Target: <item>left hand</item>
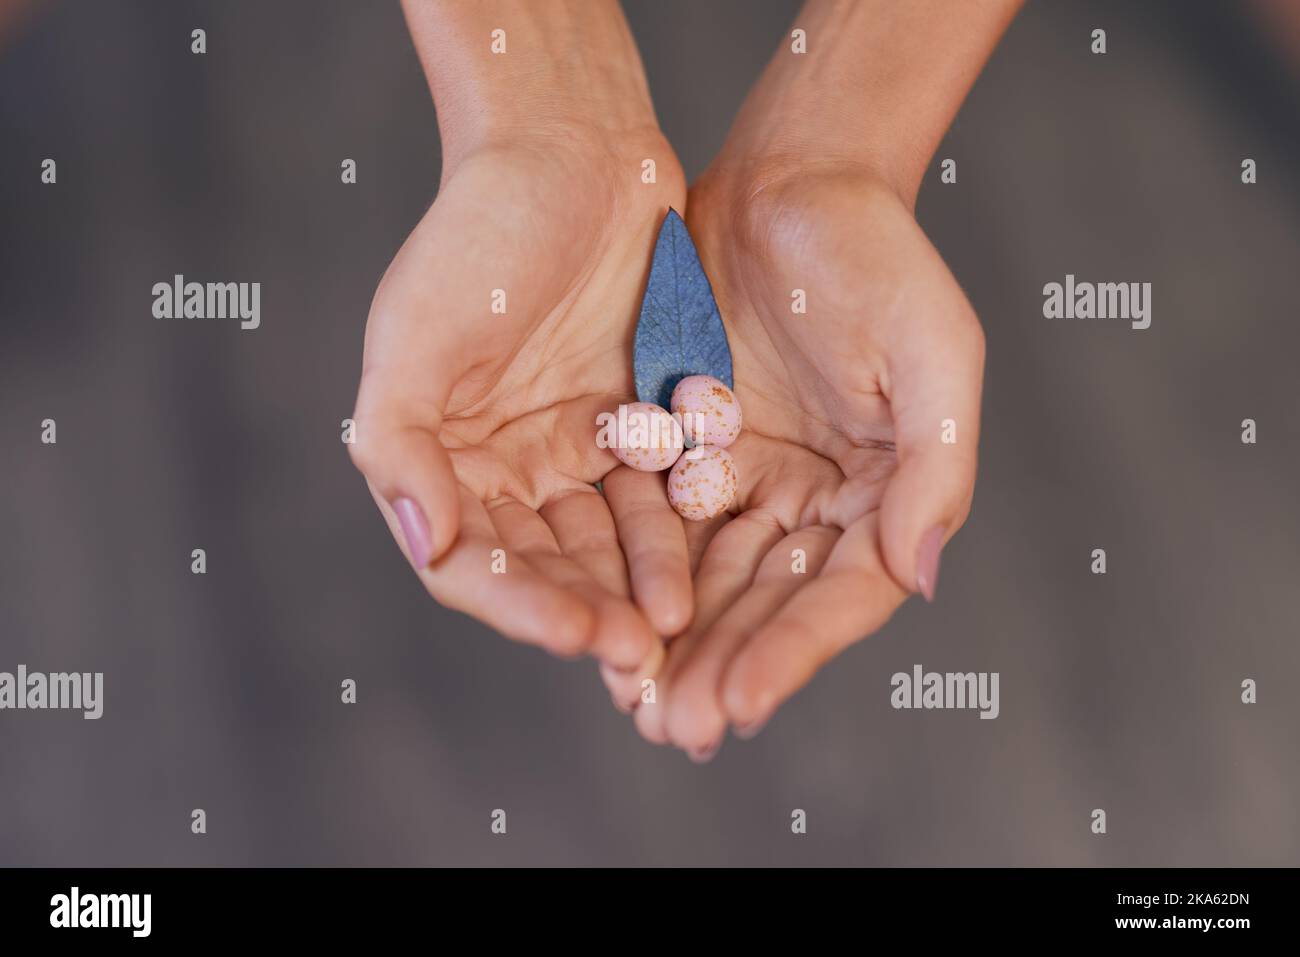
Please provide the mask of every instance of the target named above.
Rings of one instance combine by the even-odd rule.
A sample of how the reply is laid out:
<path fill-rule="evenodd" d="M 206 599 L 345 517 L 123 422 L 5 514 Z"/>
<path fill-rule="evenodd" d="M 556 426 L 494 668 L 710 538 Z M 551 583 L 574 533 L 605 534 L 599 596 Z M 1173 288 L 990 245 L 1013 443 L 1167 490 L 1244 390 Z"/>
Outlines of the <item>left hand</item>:
<path fill-rule="evenodd" d="M 941 547 L 965 520 L 973 494 L 984 349 L 982 328 L 956 281 L 917 224 L 907 201 L 862 166 L 839 164 L 818 170 L 770 168 L 712 171 L 690 193 L 687 218 L 727 326 L 744 425 L 732 448 L 741 484 L 730 513 L 708 523 L 685 523 L 694 568 L 695 616 L 690 629 L 672 643 L 657 678 L 656 703 L 640 705 L 634 720 L 643 735 L 654 742 L 671 742 L 701 761 L 717 750 L 729 724 L 748 737 L 835 655 L 881 626 L 914 590 L 933 598 Z M 797 289 L 806 295 L 806 313 L 792 311 Z"/>

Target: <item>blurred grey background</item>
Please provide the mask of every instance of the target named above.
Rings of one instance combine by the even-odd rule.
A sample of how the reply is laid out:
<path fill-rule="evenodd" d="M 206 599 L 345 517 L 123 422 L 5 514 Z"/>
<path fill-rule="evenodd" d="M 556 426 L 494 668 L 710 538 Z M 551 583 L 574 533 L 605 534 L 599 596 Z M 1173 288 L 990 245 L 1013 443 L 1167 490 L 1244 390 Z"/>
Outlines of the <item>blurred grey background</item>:
<path fill-rule="evenodd" d="M 433 604 L 407 569 L 338 439 L 355 394 L 368 301 L 386 264 L 434 196 L 440 163 L 433 109 L 396 2 L 105 2 L 42 3 L 11 17 L 0 43 L 0 536 L 0 669 L 104 671 L 105 714 L 0 711 L 0 863 L 14 865 L 567 864 L 1300 865 L 1298 386 L 1300 242 L 1300 78 L 1284 3 L 1034 3 L 1020 15 L 960 114 L 922 190 L 919 215 L 983 318 L 989 341 L 981 475 L 972 519 L 947 551 L 937 606 L 909 603 L 886 628 L 825 669 L 753 743 L 730 741 L 708 767 L 643 743 L 610 704 L 592 664 L 554 661 Z M 744 93 L 791 23 L 794 2 L 639 0 L 627 3 L 665 130 L 692 176 L 713 156 Z M 151 287 L 174 274 L 262 282 L 262 328 L 153 320 Z M 1001 716 L 891 710 L 889 676 L 914 665 L 1001 673 Z M 1044 320 L 1041 286 L 1070 272 L 1082 279 L 1153 282 L 1153 326 Z M 958 184 L 938 184 L 941 158 L 958 158 Z M 508 810 L 509 835 L 490 835 L 491 809 Z M 358 160 L 359 184 L 339 183 L 342 158 Z M 208 835 L 190 834 L 190 809 L 207 810 Z M 58 185 L 39 183 L 43 158 L 58 159 Z M 1109 574 L 1090 574 L 1092 548 L 1107 549 Z M 1108 54 L 1089 53 L 1092 28 L 1108 30 Z M 43 418 L 58 420 L 58 445 L 39 443 Z M 190 54 L 192 28 L 207 29 L 208 54 Z M 790 834 L 791 809 L 807 810 L 808 834 Z M 1108 834 L 1090 834 L 1091 809 L 1107 810 Z M 1259 703 L 1240 703 L 1242 679 L 1259 681 Z M 340 681 L 357 680 L 358 704 L 340 704 Z M 1259 421 L 1258 445 L 1240 443 L 1245 417 Z M 1240 183 L 1244 157 L 1258 161 L 1259 184 Z M 208 574 L 190 574 L 194 547 L 207 549 Z"/>

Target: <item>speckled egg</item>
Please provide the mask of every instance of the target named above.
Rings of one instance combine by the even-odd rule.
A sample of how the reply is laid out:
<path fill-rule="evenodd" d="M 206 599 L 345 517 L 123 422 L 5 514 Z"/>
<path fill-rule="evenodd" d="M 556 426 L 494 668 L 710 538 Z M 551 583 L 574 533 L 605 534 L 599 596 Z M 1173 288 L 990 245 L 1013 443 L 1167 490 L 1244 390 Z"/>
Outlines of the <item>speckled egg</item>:
<path fill-rule="evenodd" d="M 610 449 L 620 461 L 634 469 L 642 471 L 661 471 L 670 467 L 679 457 L 684 447 L 683 433 L 679 422 L 661 407 L 650 403 L 636 402 L 618 407 L 617 441 Z"/>
<path fill-rule="evenodd" d="M 724 448 L 732 444 L 741 431 L 742 418 L 740 405 L 732 391 L 721 380 L 705 375 L 694 375 L 683 378 L 674 388 L 670 402 L 672 412 L 680 418 L 688 445 L 711 445 Z"/>
<path fill-rule="evenodd" d="M 681 517 L 694 521 L 706 520 L 726 510 L 735 498 L 738 480 L 734 459 L 725 449 L 710 445 L 699 445 L 684 452 L 670 471 L 667 486 L 669 502 Z"/>

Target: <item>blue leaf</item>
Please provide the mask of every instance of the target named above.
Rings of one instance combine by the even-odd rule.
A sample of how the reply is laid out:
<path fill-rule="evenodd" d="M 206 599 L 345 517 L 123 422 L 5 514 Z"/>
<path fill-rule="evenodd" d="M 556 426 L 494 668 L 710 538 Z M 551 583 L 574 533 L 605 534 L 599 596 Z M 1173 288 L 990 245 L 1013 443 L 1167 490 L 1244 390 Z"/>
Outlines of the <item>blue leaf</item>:
<path fill-rule="evenodd" d="M 634 350 L 634 375 L 638 399 L 668 408 L 672 391 L 679 379 L 696 374 L 711 375 L 734 389 L 732 361 L 726 332 L 709 282 L 682 218 L 670 208 L 659 233 L 635 335 Z"/>

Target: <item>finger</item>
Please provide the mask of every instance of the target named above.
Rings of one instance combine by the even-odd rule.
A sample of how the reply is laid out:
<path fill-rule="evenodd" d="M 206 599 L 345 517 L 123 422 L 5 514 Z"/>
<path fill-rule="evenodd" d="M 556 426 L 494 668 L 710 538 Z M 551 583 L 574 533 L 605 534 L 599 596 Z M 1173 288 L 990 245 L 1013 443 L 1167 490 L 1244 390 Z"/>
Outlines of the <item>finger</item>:
<path fill-rule="evenodd" d="M 492 505 L 488 510 L 493 525 L 508 549 L 538 572 L 588 606 L 596 620 L 588 646 L 582 649 L 617 668 L 634 669 L 650 654 L 652 646 L 658 639 L 645 619 L 629 601 L 607 592 L 574 561 L 563 554 L 551 529 L 536 511 L 516 501 L 504 500 Z"/>
<path fill-rule="evenodd" d="M 354 441 L 348 446 L 352 461 L 365 477 L 374 495 L 389 506 L 398 520 L 393 532 L 406 557 L 417 570 L 425 567 L 446 552 L 456 537 L 459 525 L 459 488 L 448 453 L 437 436 L 441 421 L 440 411 L 405 401 L 400 393 L 391 391 L 379 374 L 366 373 L 363 378 L 354 419 Z"/>
<path fill-rule="evenodd" d="M 644 701 L 654 702 L 655 696 L 652 692 L 665 656 L 665 645 L 657 640 L 652 646 L 650 654 L 638 667 L 623 672 L 602 661 L 599 666 L 600 674 L 616 708 L 624 713 L 632 713 Z"/>
<path fill-rule="evenodd" d="M 722 676 L 731 661 L 745 644 L 758 632 L 799 588 L 819 573 L 841 531 L 827 527 L 808 527 L 785 537 L 764 554 L 753 580 L 734 601 L 729 602 L 715 622 L 693 644 L 671 671 L 671 695 L 666 698 L 665 719 L 668 736 L 673 743 L 691 753 L 707 752 L 722 741 L 730 720 L 721 699 Z"/>
<path fill-rule="evenodd" d="M 750 585 L 763 557 L 785 534 L 780 526 L 765 512 L 750 510 L 731 520 L 718 529 L 701 558 L 695 580 L 696 614 L 690 630 L 669 644 L 667 659 L 656 680 L 656 699 L 653 706 L 644 705 L 637 709 L 635 722 L 642 736 L 653 743 L 667 743 L 670 739 L 666 722 L 668 704 L 673 698 L 674 675 L 689 659 L 696 644 L 711 625 Z M 692 754 L 698 760 L 709 756 L 709 743 L 694 746 Z"/>
<path fill-rule="evenodd" d="M 697 573 L 704 554 L 709 544 L 720 529 L 731 520 L 732 516 L 726 511 L 710 519 L 703 521 L 687 521 L 683 523 L 686 540 L 690 573 L 693 577 Z"/>
<path fill-rule="evenodd" d="M 694 581 L 696 613 L 690 629 L 671 644 L 666 670 L 669 675 L 683 666 L 702 637 L 724 612 L 751 585 L 765 555 L 777 545 L 785 534 L 780 524 L 766 512 L 752 509 L 729 521 L 715 532 L 700 558 Z"/>
<path fill-rule="evenodd" d="M 617 541 L 617 533 L 607 503 L 594 488 L 589 492 L 576 492 L 546 504 L 539 512 L 552 530 L 562 552 L 571 558 L 609 592 L 624 597 L 630 595 L 626 565 Z M 641 665 L 629 670 L 621 670 L 601 661 L 599 671 L 616 708 L 630 714 L 639 702 L 643 680 L 654 677 L 663 661 L 664 649 L 662 641 L 656 640 Z"/>
<path fill-rule="evenodd" d="M 819 575 L 804 584 L 746 642 L 727 667 L 722 679 L 722 700 L 732 724 L 739 728 L 761 727 L 780 704 L 801 688 L 826 661 L 857 640 L 878 629 L 909 594 L 888 575 L 880 559 L 876 543 L 877 530 L 874 516 L 868 516 L 842 533 Z"/>
<path fill-rule="evenodd" d="M 882 546 L 888 569 L 896 581 L 910 591 L 919 591 L 931 602 L 935 596 L 941 548 L 968 515 L 975 482 L 984 346 L 980 325 L 968 309 L 959 315 L 934 319 L 937 330 L 899 338 L 891 360 L 891 408 L 894 415 L 898 468 L 887 484 L 881 507 Z"/>
<path fill-rule="evenodd" d="M 565 656 L 575 655 L 588 645 L 594 625 L 592 610 L 582 601 L 517 559 L 511 560 L 504 542 L 499 538 L 482 503 L 463 487 L 460 491 L 461 532 L 450 550 L 418 573 L 428 592 L 442 605 L 474 617 L 508 637 Z M 379 497 L 380 509 L 395 536 L 400 534 L 399 521 L 392 508 Z"/>
<path fill-rule="evenodd" d="M 626 564 L 618 542 L 617 532 L 607 501 L 593 488 L 586 492 L 573 492 L 543 505 L 539 513 L 553 533 L 560 550 L 588 573 L 595 581 L 612 594 L 626 597 L 630 595 Z"/>
<path fill-rule="evenodd" d="M 618 467 L 605 476 L 602 485 L 628 565 L 632 594 L 654 628 L 664 637 L 679 634 L 691 622 L 693 603 L 689 562 L 683 521 L 668 503 L 664 478 L 656 473 L 640 472 L 627 467 Z"/>

